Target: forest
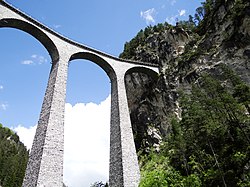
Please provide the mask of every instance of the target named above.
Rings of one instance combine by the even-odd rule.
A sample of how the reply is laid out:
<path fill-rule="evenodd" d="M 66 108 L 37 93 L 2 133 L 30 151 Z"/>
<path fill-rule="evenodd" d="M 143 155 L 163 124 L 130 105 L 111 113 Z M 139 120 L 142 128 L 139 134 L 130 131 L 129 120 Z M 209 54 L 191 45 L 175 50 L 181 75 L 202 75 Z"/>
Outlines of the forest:
<path fill-rule="evenodd" d="M 147 155 L 143 154 L 140 158 L 140 162 L 142 173 L 142 179 L 139 187 L 160 186 L 181 186 L 185 187 L 192 186 L 198 187 L 203 186 L 231 186 L 250 186 L 250 118 L 249 116 L 250 112 L 249 108 L 250 104 L 250 87 L 238 78 L 236 74 L 226 67 L 221 67 L 222 71 L 221 80 L 227 80 L 232 87 L 228 88 L 224 83 L 208 75 L 203 75 L 200 79 L 198 84 L 193 84 L 191 93 L 187 94 L 180 91 L 180 96 L 182 112 L 182 116 L 181 120 L 174 118 L 172 120 L 172 133 L 166 137 L 161 146 L 160 151 L 153 150 Z"/>
<path fill-rule="evenodd" d="M 8 128 L 2 126 L 4 125 L 0 124 L 0 186 L 5 187 L 20 187 L 22 184 L 23 179 L 28 159 L 28 154 L 29 154 L 26 148 L 22 142 L 20 142 L 18 135 Z"/>

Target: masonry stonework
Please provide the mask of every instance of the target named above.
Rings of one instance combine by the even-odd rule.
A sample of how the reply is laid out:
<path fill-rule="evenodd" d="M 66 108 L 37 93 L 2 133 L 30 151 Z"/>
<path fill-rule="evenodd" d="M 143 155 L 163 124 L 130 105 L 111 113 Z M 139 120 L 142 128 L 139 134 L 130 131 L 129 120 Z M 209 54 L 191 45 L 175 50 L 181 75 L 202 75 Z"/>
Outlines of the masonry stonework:
<path fill-rule="evenodd" d="M 63 162 L 64 140 L 64 114 L 68 68 L 70 60 L 77 59 L 84 59 L 91 60 L 102 68 L 107 74 L 111 81 L 111 115 L 110 138 L 110 158 L 109 181 L 109 186 L 114 187 L 137 187 L 139 183 L 140 177 L 139 167 L 134 142 L 128 106 L 124 79 L 126 73 L 132 69 L 144 72 L 148 71 L 158 73 L 158 66 L 154 64 L 126 60 L 117 58 L 99 51 L 80 44 L 70 40 L 53 31 L 2 0 L 0 0 L 0 27 L 9 27 L 22 30 L 30 34 L 43 44 L 48 51 L 51 57 L 52 65 L 47 87 L 41 111 L 35 136 L 30 154 L 25 176 L 23 183 L 23 187 L 63 187 Z"/>

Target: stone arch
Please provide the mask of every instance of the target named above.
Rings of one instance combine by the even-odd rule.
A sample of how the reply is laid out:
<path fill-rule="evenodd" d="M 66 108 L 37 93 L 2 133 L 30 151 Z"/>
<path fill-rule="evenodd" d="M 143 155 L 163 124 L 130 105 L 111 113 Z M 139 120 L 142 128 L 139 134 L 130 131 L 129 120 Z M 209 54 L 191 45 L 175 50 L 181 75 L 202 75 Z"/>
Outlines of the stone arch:
<path fill-rule="evenodd" d="M 39 41 L 47 50 L 52 60 L 52 63 L 54 63 L 58 61 L 59 59 L 59 53 L 53 41 L 41 30 L 37 27 L 27 22 L 17 19 L 10 18 L 0 19 L 0 28 L 5 27 L 13 28 L 21 30 L 31 35 Z"/>
<path fill-rule="evenodd" d="M 127 74 L 136 73 L 143 73 L 149 75 L 153 80 L 157 80 L 158 78 L 158 73 L 155 71 L 149 68 L 141 66 L 135 66 L 137 67 L 133 67 L 127 70 L 125 74 L 126 77 Z"/>
<path fill-rule="evenodd" d="M 88 52 L 78 52 L 80 53 L 76 53 L 71 56 L 70 61 L 78 59 L 83 59 L 88 60 L 96 64 L 102 68 L 106 73 L 109 76 L 110 80 L 114 79 L 116 76 L 116 74 L 114 70 L 108 62 L 101 57 L 95 54 Z"/>
<path fill-rule="evenodd" d="M 97 54 L 88 51 L 86 52 L 79 52 L 75 53 L 70 57 L 69 62 L 69 66 L 72 65 L 86 64 L 90 64 L 91 62 L 92 67 L 94 66 L 100 70 L 102 71 L 97 73 L 102 73 L 102 75 L 105 75 L 105 83 L 109 88 L 109 95 L 111 94 L 112 96 L 112 86 L 114 83 L 116 78 L 116 74 L 112 66 L 108 63 L 108 58 L 107 60 L 103 58 Z M 108 134 L 105 134 L 104 138 L 110 143 L 110 132 L 111 120 L 110 118 L 109 123 L 110 124 L 105 123 L 105 128 L 107 124 L 109 128 L 102 129 Z M 90 79 L 94 78 L 92 74 L 89 76 L 90 80 L 86 81 L 92 84 L 93 80 Z M 104 161 L 101 161 L 97 158 L 95 158 L 95 161 L 104 164 Z M 105 159 L 109 160 L 110 158 L 110 152 L 106 157 L 106 153 L 105 155 Z M 78 87 L 82 86 L 82 82 L 78 82 Z M 95 132 L 91 130 L 90 128 L 89 133 L 93 134 Z M 98 119 L 100 117 L 98 113 L 97 112 L 96 116 Z M 68 74 L 70 78 L 70 68 L 72 67 L 69 67 L 69 70 Z M 110 107 L 109 112 L 110 112 L 109 117 L 111 117 L 111 109 Z M 110 146 L 107 150 L 105 147 L 105 151 L 110 151 Z M 90 149 L 88 156 L 92 152 L 94 151 Z M 87 72 L 82 69 L 81 73 Z M 109 169 L 106 167 L 109 166 L 105 164 L 105 169 Z M 63 131 L 65 132 L 65 138 L 67 134 L 67 131 Z M 76 61 L 77 63 L 73 62 L 76 60 L 82 60 L 80 61 Z M 112 98 L 109 102 L 111 105 L 111 103 Z M 83 146 L 85 147 L 86 146 L 83 142 Z M 97 124 L 99 125 L 103 125 L 101 121 L 101 124 Z M 70 89 L 67 89 L 67 94 L 69 90 Z M 106 81 L 108 81 L 112 84 L 110 84 Z M 64 174 L 66 174 L 66 173 L 64 169 Z M 65 149 L 65 153 L 68 149 L 66 151 L 66 146 Z M 71 64 L 71 63 L 75 63 L 76 64 Z M 66 168 L 67 166 L 63 167 Z M 69 84 L 69 83 L 70 82 L 66 83 Z M 74 158 L 72 159 L 77 159 L 75 158 Z"/>

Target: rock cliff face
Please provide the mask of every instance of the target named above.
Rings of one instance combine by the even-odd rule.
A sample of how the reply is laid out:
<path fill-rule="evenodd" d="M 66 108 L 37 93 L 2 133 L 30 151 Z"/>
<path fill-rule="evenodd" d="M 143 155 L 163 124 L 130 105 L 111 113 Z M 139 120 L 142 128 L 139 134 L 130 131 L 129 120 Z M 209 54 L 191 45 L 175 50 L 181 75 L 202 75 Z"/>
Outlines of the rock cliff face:
<path fill-rule="evenodd" d="M 207 1 L 205 4 L 205 16 L 194 31 L 183 29 L 181 25 L 173 26 L 166 24 L 162 24 L 152 27 L 147 27 L 144 31 L 140 31 L 136 37 L 129 43 L 125 43 L 125 50 L 119 57 L 149 62 L 153 62 L 160 65 L 160 75 L 158 81 L 153 81 L 148 75 L 137 73 L 127 75 L 125 80 L 131 117 L 137 150 L 147 151 L 152 146 L 157 147 L 162 139 L 170 132 L 171 128 L 170 122 L 172 117 L 181 117 L 181 112 L 178 101 L 178 90 L 189 91 L 191 84 L 196 82 L 202 74 L 206 72 L 220 79 L 221 68 L 220 64 L 225 64 L 238 74 L 242 80 L 250 84 L 250 4 L 248 0 L 217 0 L 215 1 Z"/>
<path fill-rule="evenodd" d="M 162 138 L 168 133 L 170 118 L 177 109 L 177 105 L 176 101 L 177 97 L 176 92 L 176 75 L 166 72 L 173 67 L 171 60 L 180 54 L 183 53 L 184 47 L 190 40 L 193 36 L 189 36 L 187 32 L 180 28 L 175 28 L 166 24 L 161 32 L 154 32 L 154 28 L 148 28 L 150 33 L 145 39 L 143 43 L 139 44 L 136 48 L 134 59 L 146 62 L 150 61 L 159 64 L 161 68 L 161 74 L 157 82 L 153 81 L 147 74 L 135 73 L 127 75 L 125 80 L 126 84 L 129 105 L 137 150 L 141 148 L 145 151 L 152 146 L 158 146 Z"/>

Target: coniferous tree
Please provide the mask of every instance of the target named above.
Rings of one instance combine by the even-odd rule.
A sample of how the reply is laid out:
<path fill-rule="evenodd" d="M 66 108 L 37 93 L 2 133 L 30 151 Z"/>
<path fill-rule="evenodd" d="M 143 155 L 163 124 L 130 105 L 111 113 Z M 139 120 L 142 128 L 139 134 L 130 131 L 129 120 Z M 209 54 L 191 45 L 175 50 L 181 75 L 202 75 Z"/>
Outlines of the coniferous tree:
<path fill-rule="evenodd" d="M 161 148 L 161 152 L 153 152 L 148 156 L 142 156 L 140 160 L 142 167 L 142 180 L 140 185 L 144 187 L 149 186 L 157 181 L 158 186 L 170 186 L 176 184 L 187 187 L 192 186 L 250 186 L 250 143 L 249 139 L 250 135 L 250 117 L 248 111 L 247 105 L 250 101 L 249 92 L 249 86 L 244 83 L 229 69 L 225 67 L 221 67 L 223 70 L 220 81 L 208 75 L 204 75 L 192 88 L 191 94 L 181 94 L 182 119 L 180 121 L 173 119 L 172 124 L 172 132 L 167 138 Z M 228 85 L 222 84 L 227 79 Z M 232 88 L 227 86 L 232 84 Z"/>
<path fill-rule="evenodd" d="M 0 123 L 0 185 L 3 187 L 21 187 L 28 159 L 28 152 L 25 146 L 21 143 L 17 134 L 16 134 L 11 130 L 5 127 L 3 127 Z"/>

